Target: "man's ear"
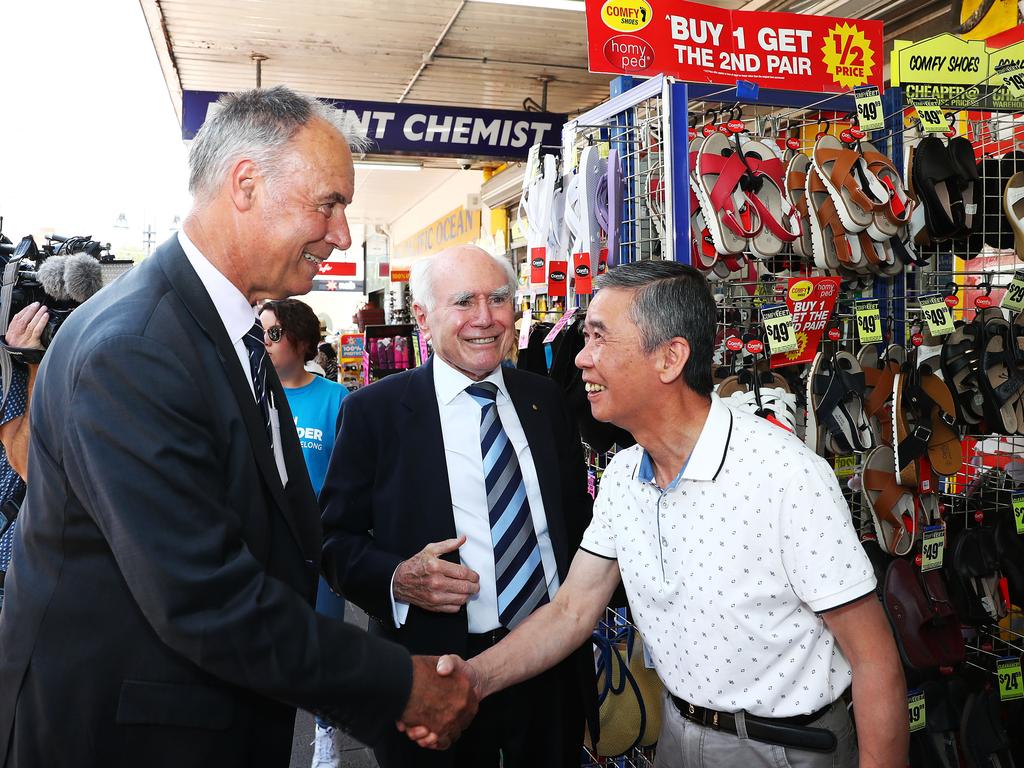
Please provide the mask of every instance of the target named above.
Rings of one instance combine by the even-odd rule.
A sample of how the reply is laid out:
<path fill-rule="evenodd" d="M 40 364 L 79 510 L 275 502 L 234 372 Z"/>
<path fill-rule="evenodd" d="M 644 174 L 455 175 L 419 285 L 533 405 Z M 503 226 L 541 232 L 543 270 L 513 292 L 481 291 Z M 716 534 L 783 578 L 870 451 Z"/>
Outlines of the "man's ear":
<path fill-rule="evenodd" d="M 429 341 L 430 336 L 430 332 L 427 320 L 427 312 L 423 305 L 415 302 L 412 306 L 414 318 L 420 330 Z"/>
<path fill-rule="evenodd" d="M 248 211 L 253 207 L 256 185 L 256 180 L 258 176 L 256 165 L 252 160 L 244 159 L 236 163 L 229 177 L 231 199 L 238 211 Z"/>
<path fill-rule="evenodd" d="M 675 337 L 664 344 L 659 352 L 658 367 L 659 379 L 666 384 L 672 383 L 682 378 L 684 368 L 691 355 L 691 349 L 687 340 L 681 337 Z"/>

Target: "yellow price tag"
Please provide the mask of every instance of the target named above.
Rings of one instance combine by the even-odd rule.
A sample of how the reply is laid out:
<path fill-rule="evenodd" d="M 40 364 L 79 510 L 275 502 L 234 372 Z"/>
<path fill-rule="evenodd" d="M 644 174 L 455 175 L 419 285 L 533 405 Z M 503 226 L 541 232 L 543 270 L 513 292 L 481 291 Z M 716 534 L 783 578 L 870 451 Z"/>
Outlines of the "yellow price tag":
<path fill-rule="evenodd" d="M 854 89 L 854 96 L 859 126 L 862 130 L 871 131 L 883 129 L 885 124 L 882 104 L 878 88 L 873 85 Z"/>
<path fill-rule="evenodd" d="M 791 315 L 787 306 L 783 304 L 765 305 L 761 307 L 761 318 L 766 331 L 766 336 L 771 354 L 777 354 L 789 352 L 796 350 L 798 345 Z"/>
<path fill-rule="evenodd" d="M 878 299 L 856 301 L 855 314 L 859 343 L 864 344 L 876 343 L 882 341 L 882 333 Z"/>
<path fill-rule="evenodd" d="M 943 564 L 945 537 L 944 525 L 925 527 L 923 531 L 922 554 L 922 560 L 921 571 L 926 572 L 941 568 Z"/>
<path fill-rule="evenodd" d="M 837 477 L 851 477 L 855 473 L 856 465 L 856 457 L 852 455 L 847 456 L 836 456 L 834 460 L 834 470 Z"/>
<path fill-rule="evenodd" d="M 1021 311 L 1024 307 L 1024 271 L 1016 271 L 1012 281 L 1007 287 L 1001 300 L 1000 307 L 1006 308 L 1015 311 Z"/>
<path fill-rule="evenodd" d="M 924 693 L 919 691 L 909 691 L 908 697 L 909 731 L 914 732 L 926 728 L 926 706 Z"/>
<path fill-rule="evenodd" d="M 941 108 L 936 99 L 921 99 L 912 101 L 912 105 L 916 110 L 922 125 L 923 130 L 927 133 L 944 133 L 950 128 Z"/>
<path fill-rule="evenodd" d="M 1016 530 L 1017 534 L 1024 534 L 1024 492 L 1018 492 L 1013 494 L 1012 501 L 1012 507 L 1015 520 Z"/>
<path fill-rule="evenodd" d="M 1016 700 L 1024 698 L 1024 682 L 1022 678 L 1021 657 L 1005 657 L 997 660 L 997 672 L 999 687 L 1000 701 L 1007 701 Z"/>
<path fill-rule="evenodd" d="M 610 148 L 610 144 L 607 142 L 600 142 L 597 144 L 599 159 L 607 159 L 609 155 Z"/>
<path fill-rule="evenodd" d="M 942 336 L 950 334 L 954 331 L 954 327 L 952 315 L 943 297 L 936 295 L 920 297 L 919 304 L 932 336 Z"/>
<path fill-rule="evenodd" d="M 1000 76 L 1011 97 L 1018 99 L 1024 97 L 1024 68 L 1011 62 L 995 67 L 996 73 Z"/>

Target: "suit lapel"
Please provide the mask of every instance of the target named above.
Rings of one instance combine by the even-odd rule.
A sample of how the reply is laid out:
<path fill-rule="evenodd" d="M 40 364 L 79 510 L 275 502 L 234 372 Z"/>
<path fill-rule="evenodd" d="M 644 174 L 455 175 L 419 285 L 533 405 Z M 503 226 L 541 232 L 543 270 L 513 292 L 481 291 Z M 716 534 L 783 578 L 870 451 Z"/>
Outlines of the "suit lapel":
<path fill-rule="evenodd" d="M 561 581 L 565 579 L 568 567 L 567 548 L 567 536 L 562 505 L 560 466 L 557 453 L 554 448 L 554 435 L 548 420 L 555 415 L 544 413 L 538 400 L 533 397 L 527 384 L 529 378 L 518 372 L 513 373 L 503 369 L 502 374 L 511 399 L 514 405 L 529 446 L 539 483 L 548 525 L 548 531 Z"/>
<path fill-rule="evenodd" d="M 275 459 L 267 437 L 262 415 L 226 330 L 207 291 L 188 261 L 175 235 L 163 245 L 155 256 L 174 289 L 199 326 L 214 345 L 231 389 L 239 407 L 249 438 L 255 460 L 272 498 L 286 522 L 301 550 L 308 556 L 309 550 L 288 506 Z M 272 369 L 268 374 L 279 410 L 285 396 Z M 282 423 L 281 435 L 286 444 L 288 434 L 297 439 L 293 430 L 286 429 L 287 425 Z M 289 477 L 295 477 L 296 468 L 288 466 Z"/>

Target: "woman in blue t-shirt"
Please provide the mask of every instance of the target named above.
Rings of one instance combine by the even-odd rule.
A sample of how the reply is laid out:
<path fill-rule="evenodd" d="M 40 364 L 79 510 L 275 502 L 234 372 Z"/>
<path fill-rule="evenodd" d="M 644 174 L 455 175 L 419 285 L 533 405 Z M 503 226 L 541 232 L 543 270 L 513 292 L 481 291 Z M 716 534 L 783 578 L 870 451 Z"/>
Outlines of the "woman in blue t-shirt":
<path fill-rule="evenodd" d="M 347 390 L 340 384 L 309 372 L 304 366 L 315 357 L 320 339 L 320 323 L 312 309 L 300 300 L 267 301 L 260 314 L 267 350 L 283 386 L 293 418 L 313 488 L 318 495 L 322 487 L 335 441 L 337 417 Z M 318 720 L 316 730 L 316 765 L 338 765 L 334 728 Z M 315 609 L 323 615 L 339 619 L 344 619 L 345 600 L 331 591 L 321 575 Z"/>

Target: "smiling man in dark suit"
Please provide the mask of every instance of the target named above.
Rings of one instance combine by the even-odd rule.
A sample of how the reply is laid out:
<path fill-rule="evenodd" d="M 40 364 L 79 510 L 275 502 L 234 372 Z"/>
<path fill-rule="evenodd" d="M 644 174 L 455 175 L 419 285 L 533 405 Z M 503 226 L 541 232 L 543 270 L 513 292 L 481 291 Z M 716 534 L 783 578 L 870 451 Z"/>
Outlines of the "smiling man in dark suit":
<path fill-rule="evenodd" d="M 465 680 L 449 686 L 434 673 L 435 661 L 313 612 L 322 538 L 318 510 L 282 388 L 268 359 L 253 303 L 307 292 L 322 260 L 351 244 L 344 208 L 352 198 L 354 173 L 348 141 L 333 110 L 282 87 L 228 96 L 192 143 L 190 162 L 194 206 L 181 231 L 138 267 L 74 312 L 46 354 L 33 399 L 30 459 L 33 476 L 21 515 L 0 627 L 0 764 L 11 768 L 158 767 L 283 768 L 289 762 L 295 707 L 312 710 L 372 744 L 419 711 L 438 722 L 451 740 L 476 710 Z"/>
<path fill-rule="evenodd" d="M 345 398 L 339 418 L 338 438 L 321 498 L 325 531 L 324 572 L 328 581 L 376 619 L 375 630 L 416 653 L 441 654 L 458 647 L 477 653 L 499 641 L 512 628 L 555 595 L 591 515 L 580 440 L 556 385 L 547 378 L 500 366 L 513 340 L 515 276 L 509 264 L 475 247 L 459 247 L 415 263 L 411 280 L 416 320 L 434 345 L 431 362 L 410 372 L 391 376 Z M 593 658 L 585 648 L 558 668 L 507 691 L 481 712 L 449 754 L 433 754 L 392 733 L 376 749 L 382 768 L 433 766 L 497 767 L 500 753 L 505 768 L 579 765 L 585 711 L 594 712 Z"/>

